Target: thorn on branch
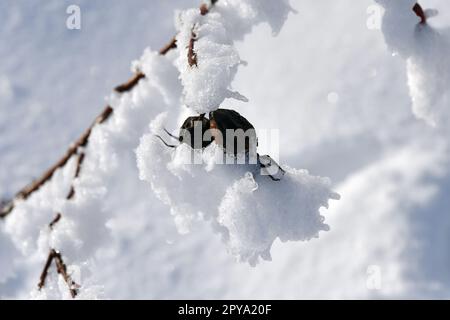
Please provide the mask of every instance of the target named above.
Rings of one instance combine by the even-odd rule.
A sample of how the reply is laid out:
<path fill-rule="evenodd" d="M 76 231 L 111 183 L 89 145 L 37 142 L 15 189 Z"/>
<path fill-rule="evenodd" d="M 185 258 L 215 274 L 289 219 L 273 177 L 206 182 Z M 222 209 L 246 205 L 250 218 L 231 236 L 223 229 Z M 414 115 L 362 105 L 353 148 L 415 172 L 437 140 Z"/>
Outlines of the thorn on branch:
<path fill-rule="evenodd" d="M 114 89 L 116 92 L 121 93 L 127 92 L 132 90 L 139 82 L 141 79 L 145 78 L 145 74 L 144 74 L 141 72 L 137 72 L 130 80 L 125 83 L 118 86 Z"/>
<path fill-rule="evenodd" d="M 68 194 L 66 197 L 67 201 L 68 200 L 74 199 L 73 198 L 75 195 L 75 190 L 73 186 L 71 186 Z"/>
<path fill-rule="evenodd" d="M 427 20 L 426 15 L 423 9 L 420 5 L 419 3 L 416 3 L 413 8 L 413 10 L 417 16 L 421 19 L 421 24 L 426 24 Z"/>
<path fill-rule="evenodd" d="M 162 55 L 166 55 L 170 50 L 178 48 L 177 47 L 177 43 L 176 37 L 173 37 L 171 41 L 169 43 L 159 50 L 159 54 Z"/>
<path fill-rule="evenodd" d="M 42 272 L 40 278 L 38 285 L 40 291 L 45 285 L 46 280 L 48 276 L 48 273 L 53 261 L 55 261 L 57 273 L 62 276 L 64 280 L 68 286 L 72 298 L 76 297 L 78 293 L 78 290 L 80 287 L 76 282 L 72 280 L 71 276 L 67 273 L 67 267 L 62 258 L 61 254 L 55 250 L 51 249 Z"/>
<path fill-rule="evenodd" d="M 49 225 L 50 229 L 54 229 L 53 228 L 60 220 L 62 216 L 61 213 L 57 213 L 56 217 L 53 219 Z"/>
<path fill-rule="evenodd" d="M 80 174 L 81 170 L 81 168 L 83 164 L 85 157 L 85 153 L 83 152 L 78 155 L 78 156 L 76 168 L 74 176 L 74 178 L 78 178 Z"/>
<path fill-rule="evenodd" d="M 106 120 L 110 119 L 109 118 L 113 113 L 113 108 L 109 106 L 108 105 L 98 117 L 97 117 L 95 122 L 93 126 L 92 124 L 92 128 L 95 124 L 103 124 Z"/>
<path fill-rule="evenodd" d="M 77 162 L 74 177 L 74 179 L 78 178 L 80 174 L 82 165 L 84 161 L 85 156 L 84 152 L 80 152 L 82 153 L 78 154 Z M 75 195 L 75 188 L 72 183 L 70 190 L 66 198 L 68 200 L 72 200 Z"/>

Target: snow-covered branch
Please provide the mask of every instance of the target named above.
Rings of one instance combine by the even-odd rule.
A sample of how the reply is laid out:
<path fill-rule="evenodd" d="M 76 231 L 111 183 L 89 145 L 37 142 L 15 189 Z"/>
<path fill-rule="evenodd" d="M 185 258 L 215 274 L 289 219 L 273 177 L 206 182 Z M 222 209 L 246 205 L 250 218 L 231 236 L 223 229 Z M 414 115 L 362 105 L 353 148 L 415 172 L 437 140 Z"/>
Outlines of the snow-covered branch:
<path fill-rule="evenodd" d="M 281 177 L 262 174 L 270 170 L 272 158 L 258 155 L 257 163 L 233 164 L 238 155 L 226 151 L 216 139 L 205 148 L 196 148 L 184 142 L 169 149 L 155 137 L 168 128 L 180 128 L 188 112 L 193 112 L 212 127 L 227 129 L 232 121 L 222 123 L 212 117 L 226 98 L 248 100 L 230 86 L 242 62 L 234 42 L 244 38 L 259 23 L 268 23 L 276 35 L 292 10 L 288 1 L 250 0 L 224 0 L 211 2 L 209 6 L 182 11 L 177 18 L 178 35 L 159 51 L 146 49 L 140 60 L 133 63 L 134 76 L 111 95 L 106 109 L 69 150 L 65 156 L 40 179 L 25 189 L 25 197 L 16 197 L 10 206 L 14 212 L 5 221 L 5 230 L 22 254 L 32 261 L 45 261 L 38 292 L 31 293 L 38 298 L 75 296 L 82 298 L 98 297 L 101 293 L 91 266 L 97 254 L 104 253 L 110 243 L 109 222 L 121 214 L 111 207 L 120 192 L 124 173 L 148 182 L 151 190 L 170 209 L 180 233 L 189 232 L 192 224 L 206 219 L 223 239 L 230 253 L 239 259 L 254 266 L 262 259 L 271 260 L 271 246 L 277 238 L 283 241 L 303 241 L 318 237 L 320 232 L 328 230 L 322 211 L 331 199 L 339 199 L 339 195 L 332 191 L 330 179 L 310 175 L 308 171 L 291 168 L 287 165 L 273 166 L 282 172 Z M 64 288 L 57 290 L 47 285 L 53 260 L 57 271 L 62 277 Z M 238 121 L 237 129 L 244 129 L 241 124 L 251 122 L 232 110 L 228 110 Z M 201 165 L 186 163 L 193 153 L 202 160 Z M 73 268 L 88 275 L 80 281 L 73 276 Z M 232 158 L 233 165 L 221 164 L 219 158 Z"/>
<path fill-rule="evenodd" d="M 91 126 L 87 128 L 68 150 L 62 158 L 50 168 L 38 179 L 29 184 L 17 193 L 13 200 L 7 201 L 3 201 L 0 204 L 0 219 L 4 218 L 14 210 L 14 202 L 20 200 L 25 200 L 32 194 L 38 190 L 53 177 L 55 171 L 64 167 L 71 158 L 78 153 L 79 149 L 86 146 L 93 127 L 98 124 L 101 124 L 105 121 L 112 115 L 113 109 L 108 105 L 97 117 Z M 120 94 L 131 91 L 139 82 L 141 80 L 145 78 L 145 74 L 139 71 L 137 71 L 129 81 L 115 87 L 114 91 Z M 166 55 L 171 50 L 177 48 L 177 44 L 176 37 L 173 37 L 166 45 L 159 50 L 159 55 Z M 207 4 L 202 4 L 199 8 L 201 15 L 205 15 L 209 12 L 210 8 Z M 74 178 L 78 177 L 84 157 L 84 152 L 79 158 L 79 162 L 77 168 L 77 172 Z M 211 6 L 213 6 L 218 0 L 211 1 Z M 72 195 L 67 197 L 72 199 Z"/>
<path fill-rule="evenodd" d="M 65 264 L 63 259 L 60 253 L 53 249 L 52 249 L 49 254 L 40 277 L 40 280 L 38 286 L 39 290 L 42 290 L 44 288 L 49 271 L 50 268 L 53 262 L 55 262 L 57 273 L 61 275 L 66 283 L 69 289 L 72 298 L 76 298 L 80 286 L 74 281 L 68 273 L 66 264 Z"/>
<path fill-rule="evenodd" d="M 11 213 L 14 209 L 16 201 L 27 200 L 33 193 L 37 191 L 45 184 L 52 179 L 53 176 L 56 171 L 64 167 L 73 156 L 78 155 L 78 159 L 75 177 L 78 177 L 84 158 L 84 153 L 80 150 L 87 146 L 92 130 L 95 126 L 103 123 L 113 114 L 113 109 L 109 106 L 107 106 L 88 129 L 83 132 L 83 133 L 67 151 L 65 155 L 50 168 L 38 179 L 19 191 L 13 200 L 7 202 L 1 207 L 0 218 L 4 218 Z M 74 191 L 68 194 L 68 199 L 72 198 Z"/>

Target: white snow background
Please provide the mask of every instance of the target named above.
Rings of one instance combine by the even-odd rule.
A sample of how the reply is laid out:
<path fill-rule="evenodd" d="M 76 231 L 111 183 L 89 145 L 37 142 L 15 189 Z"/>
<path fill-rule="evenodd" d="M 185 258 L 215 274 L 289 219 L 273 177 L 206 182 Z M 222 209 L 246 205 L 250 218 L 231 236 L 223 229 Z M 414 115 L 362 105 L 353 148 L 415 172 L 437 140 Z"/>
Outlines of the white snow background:
<path fill-rule="evenodd" d="M 439 9 L 439 15 L 429 20 L 432 29 L 415 36 L 416 23 L 392 29 L 397 11 L 389 11 L 381 31 L 366 27 L 376 2 L 341 0 L 297 0 L 290 3 L 299 13 L 290 15 L 276 38 L 269 26 L 262 23 L 235 45 L 240 56 L 249 65 L 240 67 L 231 86 L 249 99 L 248 104 L 228 99 L 221 106 L 236 109 L 258 128 L 280 128 L 281 162 L 293 167 L 308 169 L 312 175 L 329 176 L 333 182 L 332 189 L 343 196 L 322 213 L 330 230 L 307 242 L 274 242 L 271 252 L 272 261 L 262 261 L 255 267 L 236 261 L 226 244 L 207 222 L 192 222 L 190 233 L 180 235 L 168 208 L 154 194 L 147 183 L 140 181 L 134 152 L 115 155 L 113 151 L 136 141 L 136 149 L 143 133 L 136 128 L 148 128 L 146 99 L 151 98 L 155 117 L 167 105 L 178 105 L 177 92 L 158 91 L 171 80 L 165 69 L 153 70 L 162 77 L 153 85 L 157 88 L 115 102 L 132 104 L 127 112 L 144 115 L 132 123 L 111 122 L 107 137 L 100 134 L 94 143 L 99 155 L 111 152 L 108 158 L 96 157 L 96 163 L 84 170 L 99 178 L 80 182 L 82 193 L 92 200 L 71 205 L 61 202 L 49 203 L 47 199 L 64 197 L 67 191 L 56 187 L 71 179 L 71 163 L 56 175 L 51 183 L 0 225 L 0 298 L 68 298 L 67 288 L 53 272 L 44 291 L 38 292 L 36 287 L 50 244 L 61 249 L 68 263 L 86 261 L 73 271 L 83 285 L 80 298 L 428 298 L 450 298 L 450 241 L 449 158 L 447 124 L 450 112 L 445 107 L 449 92 L 445 85 L 450 76 L 447 49 L 450 6 L 445 0 L 421 1 L 422 7 Z M 47 1 L 3 0 L 0 7 L 0 197 L 8 198 L 54 162 L 100 111 L 111 88 L 129 77 L 130 62 L 140 57 L 147 46 L 158 50 L 175 32 L 174 10 L 199 6 L 197 1 L 66 1 Z M 66 30 L 66 7 L 77 3 L 82 9 L 82 30 Z M 51 235 L 44 227 L 61 207 L 68 216 Z M 86 212 L 81 225 L 71 226 L 70 212 Z M 108 181 L 109 191 L 102 190 L 103 181 Z M 100 197 L 103 208 L 93 206 Z"/>

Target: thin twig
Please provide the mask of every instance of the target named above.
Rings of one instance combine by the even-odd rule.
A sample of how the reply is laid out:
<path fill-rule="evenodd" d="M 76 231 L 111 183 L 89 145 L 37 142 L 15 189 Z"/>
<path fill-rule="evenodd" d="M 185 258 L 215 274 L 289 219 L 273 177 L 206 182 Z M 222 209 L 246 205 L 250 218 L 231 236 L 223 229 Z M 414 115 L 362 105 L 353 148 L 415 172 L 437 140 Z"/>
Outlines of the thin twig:
<path fill-rule="evenodd" d="M 159 54 L 162 55 L 166 55 L 170 50 L 178 48 L 177 47 L 176 41 L 177 43 L 176 37 L 173 37 L 171 41 L 166 45 L 162 48 L 160 49 Z"/>
<path fill-rule="evenodd" d="M 197 41 L 197 36 L 194 31 L 194 27 L 192 30 L 191 37 L 188 47 L 188 62 L 190 67 L 196 66 L 197 67 L 198 60 L 197 59 L 197 55 L 194 49 L 196 39 Z M 207 15 L 210 11 L 211 8 L 215 5 L 218 0 L 211 0 L 211 3 L 209 7 L 207 4 L 202 4 L 200 7 L 200 14 L 203 16 Z"/>
<path fill-rule="evenodd" d="M 134 74 L 132 78 L 130 79 L 125 83 L 118 86 L 113 89 L 118 93 L 123 93 L 131 91 L 139 82 L 140 80 L 146 78 L 145 74 L 140 71 L 139 71 Z M 161 55 L 165 55 L 171 50 L 177 48 L 176 41 L 176 37 L 173 37 L 171 41 L 169 43 L 159 50 L 159 54 Z"/>
<path fill-rule="evenodd" d="M 80 174 L 81 170 L 81 168 L 83 164 L 85 157 L 85 153 L 83 152 L 78 155 L 76 170 L 75 173 L 74 178 L 78 178 Z"/>
<path fill-rule="evenodd" d="M 54 257 L 56 262 L 57 272 L 62 276 L 69 288 L 72 298 L 76 297 L 78 293 L 78 290 L 80 287 L 76 282 L 72 280 L 71 276 L 68 274 L 66 265 L 64 262 L 60 253 L 53 250 L 55 253 L 55 257 Z"/>
<path fill-rule="evenodd" d="M 76 282 L 72 280 L 71 276 L 67 273 L 67 267 L 63 260 L 63 259 L 60 253 L 53 249 L 51 249 L 47 259 L 40 277 L 40 281 L 38 285 L 39 291 L 45 286 L 46 278 L 47 280 L 49 270 L 54 259 L 55 260 L 57 273 L 61 275 L 68 286 L 72 298 L 76 297 L 78 293 L 78 290 L 80 287 Z"/>
<path fill-rule="evenodd" d="M 57 213 L 56 217 L 53 219 L 49 225 L 50 229 L 54 229 L 53 228 L 60 220 L 62 216 L 61 213 Z"/>
<path fill-rule="evenodd" d="M 192 29 L 191 36 L 188 47 L 188 53 L 187 55 L 188 59 L 188 63 L 190 67 L 198 66 L 197 55 L 194 50 L 195 43 L 197 39 L 197 37 L 194 31 Z"/>
<path fill-rule="evenodd" d="M 79 147 L 84 147 L 87 143 L 92 129 L 96 124 L 100 124 L 107 120 L 114 110 L 108 105 L 105 110 L 99 115 L 93 125 L 88 128 L 83 134 L 58 162 L 45 172 L 39 179 L 34 181 L 17 193 L 14 199 L 1 204 L 0 209 L 0 219 L 4 218 L 10 214 L 14 209 L 16 200 L 26 200 L 30 195 L 36 191 L 52 178 L 55 171 L 65 166 L 72 156 L 76 154 Z M 145 74 L 138 72 L 128 81 L 124 84 L 117 86 L 115 90 L 120 93 L 132 90 L 137 85 L 141 79 L 145 78 Z M 171 50 L 177 48 L 176 37 L 173 37 L 169 43 L 162 48 L 159 52 L 161 55 L 165 55 Z M 197 64 L 197 58 L 194 49 L 195 35 L 191 38 L 192 45 L 190 44 L 191 49 L 189 55 L 189 64 L 192 66 Z M 218 0 L 211 0 L 211 4 L 208 8 L 205 4 L 200 7 L 200 13 L 205 16 L 210 10 L 212 6 L 216 4 Z"/>
<path fill-rule="evenodd" d="M 66 200 L 70 200 L 73 199 L 74 195 L 75 197 L 75 188 L 72 186 L 74 185 L 72 185 L 69 190 L 69 192 L 67 196 L 66 195 Z"/>
<path fill-rule="evenodd" d="M 103 124 L 113 113 L 113 109 L 108 105 L 94 122 L 68 150 L 62 158 L 39 178 L 18 192 L 14 199 L 10 201 L 0 203 L 0 219 L 4 218 L 14 210 L 16 200 L 25 200 L 52 178 L 55 172 L 66 165 L 69 160 L 76 154 L 78 157 L 74 178 L 75 179 L 79 177 L 85 157 L 85 153 L 79 150 L 86 147 L 93 129 L 96 125 Z M 67 272 L 67 267 L 63 260 L 62 255 L 54 249 L 51 249 L 41 274 L 38 286 L 40 291 L 45 285 L 51 265 L 54 259 L 55 260 L 57 272 L 61 275 L 68 286 L 72 298 L 76 297 L 78 293 L 79 285 L 75 283 Z M 115 88 L 116 92 L 121 93 L 130 91 L 146 76 L 141 72 L 137 72 L 131 79 L 124 84 L 120 85 Z M 171 41 L 160 50 L 158 54 L 165 55 L 171 50 L 177 48 L 176 37 L 173 37 Z M 196 36 L 193 31 L 190 47 L 190 64 L 197 65 L 196 56 L 194 49 L 194 44 Z M 210 8 L 219 0 L 211 0 L 211 6 L 202 5 L 200 8 L 200 13 L 205 16 L 210 10 Z M 50 222 L 49 226 L 51 230 L 60 221 L 62 217 L 61 213 L 57 213 L 56 217 Z M 73 198 L 75 194 L 75 189 L 73 183 L 66 198 L 69 200 Z"/>
<path fill-rule="evenodd" d="M 127 82 L 121 85 L 117 86 L 114 90 L 119 93 L 122 93 L 127 92 L 133 89 L 138 83 L 141 79 L 145 78 L 145 75 L 141 72 L 139 71 Z"/>
<path fill-rule="evenodd" d="M 0 218 L 4 218 L 13 210 L 15 205 L 15 201 L 20 200 L 25 200 L 29 198 L 32 194 L 38 190 L 47 182 L 51 179 L 56 171 L 61 168 L 65 166 L 70 159 L 77 153 L 80 147 L 85 147 L 87 144 L 94 126 L 104 123 L 113 113 L 113 109 L 108 105 L 103 111 L 96 119 L 92 124 L 80 137 L 67 151 L 65 155 L 55 164 L 49 169 L 38 179 L 34 181 L 30 184 L 24 188 L 16 195 L 14 199 L 6 203 L 6 205 L 2 207 L 0 214 Z"/>
<path fill-rule="evenodd" d="M 85 154 L 86 153 L 82 152 L 78 154 L 77 162 L 74 177 L 74 179 L 78 178 L 80 174 L 83 162 L 84 162 Z M 71 186 L 68 194 L 66 198 L 68 200 L 72 200 L 75 195 L 75 188 L 72 180 L 72 184 Z"/>
<path fill-rule="evenodd" d="M 71 293 L 72 298 L 75 298 L 77 294 L 77 290 L 76 289 L 78 285 L 73 281 L 67 273 L 67 269 L 64 263 L 60 254 L 53 249 L 52 249 L 42 272 L 38 286 L 40 290 L 45 284 L 45 280 L 48 274 L 48 269 L 50 268 L 52 260 L 56 258 L 56 265 L 58 273 L 62 275 L 65 281 L 68 285 Z M 78 155 L 77 163 L 74 178 L 75 180 L 80 174 L 82 165 L 85 157 L 85 153 L 81 151 Z M 62 217 L 61 213 L 57 213 L 56 217 L 50 222 L 49 226 L 52 231 L 53 227 L 60 221 Z M 75 189 L 72 183 L 69 193 L 66 198 L 68 200 L 72 199 L 75 194 Z M 98 123 L 101 123 L 105 120 L 103 119 L 97 119 Z"/>
<path fill-rule="evenodd" d="M 43 269 L 41 274 L 40 277 L 40 282 L 38 283 L 38 287 L 40 291 L 45 285 L 46 277 L 47 279 L 49 269 L 54 258 L 54 250 L 51 250 L 49 254 Z"/>
<path fill-rule="evenodd" d="M 132 78 L 125 83 L 118 86 L 114 89 L 117 93 L 123 93 L 131 91 L 139 82 L 140 80 L 146 78 L 145 74 L 139 71 L 134 74 Z M 164 56 L 170 51 L 177 48 L 177 41 L 175 36 L 166 45 L 159 50 L 159 54 Z M 202 4 L 199 9 L 201 14 L 203 16 L 209 13 L 212 6 L 216 4 L 218 0 L 211 0 L 211 5 L 209 6 L 206 4 Z M 196 61 L 192 60 L 192 63 L 196 65 Z"/>

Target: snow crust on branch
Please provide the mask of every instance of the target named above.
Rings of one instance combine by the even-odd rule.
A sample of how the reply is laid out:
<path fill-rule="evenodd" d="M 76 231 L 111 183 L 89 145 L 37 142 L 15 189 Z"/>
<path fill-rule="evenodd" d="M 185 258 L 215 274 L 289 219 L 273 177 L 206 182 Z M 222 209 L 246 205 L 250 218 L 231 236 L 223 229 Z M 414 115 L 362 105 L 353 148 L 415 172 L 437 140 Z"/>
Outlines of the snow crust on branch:
<path fill-rule="evenodd" d="M 240 260 L 254 265 L 262 258 L 270 261 L 270 248 L 277 237 L 283 241 L 307 240 L 318 236 L 320 230 L 329 230 L 318 210 L 322 207 L 328 207 L 328 199 L 337 199 L 338 195 L 331 191 L 329 179 L 310 176 L 307 171 L 288 168 L 285 178 L 280 182 L 274 183 L 269 177 L 260 175 L 258 165 L 216 165 L 223 156 L 223 150 L 214 143 L 202 151 L 194 151 L 188 146 L 183 144 L 177 147 L 175 151 L 163 145 L 156 137 L 167 127 L 179 127 L 182 120 L 180 111 L 168 111 L 157 116 L 150 126 L 150 132 L 142 138 L 137 151 L 138 165 L 141 179 L 149 182 L 154 193 L 169 206 L 180 233 L 188 233 L 195 221 L 204 219 L 210 221 L 216 231 L 221 233 L 231 253 Z M 256 25 L 262 22 L 270 23 L 274 35 L 279 31 L 291 9 L 287 1 L 219 1 L 207 15 L 202 15 L 195 9 L 185 11 L 178 14 L 177 26 L 178 30 L 177 43 L 179 50 L 175 63 L 180 73 L 184 104 L 200 114 L 217 109 L 227 97 L 241 98 L 240 94 L 232 92 L 229 88 L 241 61 L 233 42 L 242 39 Z M 192 152 L 202 165 L 190 165 Z M 172 119 L 180 119 L 176 124 Z"/>
<path fill-rule="evenodd" d="M 263 0 L 255 1 L 223 0 L 217 2 L 212 10 L 206 15 L 202 15 L 197 8 L 184 11 L 178 13 L 176 23 L 178 32 L 177 41 L 179 52 L 176 64 L 180 73 L 180 78 L 183 85 L 183 103 L 198 113 L 206 113 L 217 109 L 225 99 L 232 98 L 243 101 L 247 101 L 246 97 L 231 89 L 231 85 L 239 65 L 243 63 L 234 45 L 235 41 L 243 39 L 246 34 L 250 33 L 253 27 L 261 23 L 268 23 L 271 27 L 274 34 L 278 33 L 288 15 L 292 10 L 288 0 L 277 1 Z M 193 66 L 190 57 L 195 54 L 196 62 Z"/>
<path fill-rule="evenodd" d="M 320 213 L 320 208 L 327 208 L 329 199 L 339 199 L 338 195 L 330 190 L 330 179 L 312 176 L 305 170 L 298 170 L 284 166 L 286 173 L 281 181 L 275 182 L 268 177 L 260 174 L 259 165 L 237 165 L 217 164 L 223 156 L 223 150 L 216 144 L 212 144 L 203 151 L 192 150 L 187 144 L 180 145 L 175 151 L 163 145 L 155 136 L 166 124 L 168 113 L 161 113 L 151 124 L 151 132 L 143 137 L 137 151 L 138 165 L 141 179 L 149 182 L 158 198 L 169 205 L 180 233 L 188 233 L 194 221 L 203 220 L 210 221 L 215 230 L 221 234 L 231 253 L 241 261 L 247 262 L 254 266 L 260 259 L 271 260 L 270 248 L 277 237 L 283 242 L 288 241 L 308 240 L 317 237 L 320 231 L 327 231 L 328 227 L 324 222 L 324 218 Z M 199 164 L 190 164 L 193 151 Z"/>
<path fill-rule="evenodd" d="M 331 191 L 329 179 L 309 175 L 307 171 L 285 167 L 286 175 L 283 181 L 275 183 L 266 176 L 260 176 L 257 166 L 235 165 L 216 165 L 215 161 L 223 152 L 215 143 L 199 154 L 205 161 L 205 165 L 186 165 L 183 159 L 192 153 L 188 146 L 182 145 L 173 152 L 155 139 L 154 133 L 160 134 L 163 125 L 169 128 L 179 127 L 185 116 L 185 108 L 180 108 L 180 100 L 198 112 L 214 110 L 229 96 L 239 97 L 229 88 L 241 59 L 233 45 L 235 40 L 240 40 L 259 22 L 268 22 L 275 33 L 279 31 L 290 9 L 288 2 L 222 0 L 207 16 L 199 16 L 198 10 L 182 12 L 178 40 L 179 53 L 164 57 L 150 49 L 146 49 L 140 60 L 134 62 L 132 68 L 146 74 L 132 91 L 109 97 L 108 103 L 114 110 L 113 116 L 101 125 L 94 127 L 84 150 L 85 157 L 80 175 L 72 182 L 76 165 L 74 158 L 63 168 L 56 171 L 52 180 L 24 201 L 18 201 L 12 215 L 5 221 L 4 230 L 10 236 L 22 259 L 34 273 L 30 276 L 28 288 L 35 288 L 44 263 L 51 248 L 61 253 L 71 278 L 80 286 L 78 299 L 103 298 L 103 289 L 92 270 L 99 270 L 95 259 L 110 248 L 111 235 L 109 225 L 115 217 L 126 214 L 115 209 L 111 203 L 118 200 L 123 181 L 143 179 L 151 184 L 152 191 L 169 206 L 180 232 L 189 232 L 192 222 L 207 219 L 222 236 L 232 254 L 254 266 L 261 258 L 269 260 L 272 243 L 278 238 L 284 241 L 307 240 L 318 236 L 319 232 L 328 228 L 319 209 L 328 206 L 329 199 L 337 199 L 338 195 Z M 67 286 L 55 270 L 51 270 L 43 290 L 31 289 L 31 297 L 39 299 L 71 298 Z M 199 67 L 188 68 L 186 45 L 192 23 L 197 24 L 195 47 Z M 76 191 L 75 197 L 68 201 L 66 196 L 72 183 Z M 59 212 L 62 217 L 51 228 L 49 224 Z"/>
<path fill-rule="evenodd" d="M 114 116 L 103 124 L 94 128 L 85 151 L 86 157 L 79 177 L 74 182 L 76 196 L 68 202 L 66 196 L 74 174 L 76 158 L 72 158 L 64 168 L 56 171 L 52 180 L 24 201 L 17 202 L 14 212 L 5 220 L 5 230 L 10 236 L 22 256 L 27 257 L 27 263 L 34 265 L 35 278 L 30 279 L 30 287 L 36 287 L 38 276 L 50 249 L 54 248 L 62 253 L 70 273 L 81 274 L 82 279 L 74 278 L 75 282 L 81 284 L 80 293 L 77 298 L 90 299 L 102 297 L 102 288 L 95 280 L 95 275 L 91 271 L 97 253 L 109 245 L 110 235 L 108 223 L 118 212 L 109 206 L 108 200 L 117 196 L 116 190 L 124 179 L 124 175 L 134 175 L 138 179 L 135 162 L 134 150 L 138 145 L 140 137 L 156 114 L 164 110 L 174 108 L 178 102 L 181 88 L 176 79 L 178 74 L 171 61 L 148 49 L 144 53 L 139 65 L 146 72 L 146 78 L 140 81 L 133 91 L 119 96 L 113 94 L 109 99 L 109 103 L 114 109 Z M 71 298 L 66 285 L 62 281 L 61 277 L 56 277 L 56 272 L 51 270 L 51 276 L 42 290 L 32 289 L 31 296 L 38 299 L 50 299 Z M 61 219 L 50 229 L 49 225 L 58 211 L 62 214 Z"/>

